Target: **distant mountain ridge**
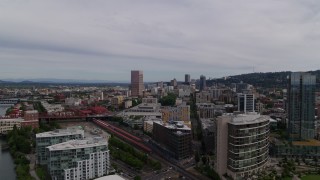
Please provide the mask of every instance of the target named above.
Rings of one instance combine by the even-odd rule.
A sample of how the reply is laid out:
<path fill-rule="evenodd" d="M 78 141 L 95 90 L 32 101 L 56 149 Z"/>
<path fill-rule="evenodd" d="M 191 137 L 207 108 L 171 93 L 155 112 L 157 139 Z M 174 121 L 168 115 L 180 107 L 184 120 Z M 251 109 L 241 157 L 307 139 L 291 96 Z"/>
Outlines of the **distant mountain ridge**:
<path fill-rule="evenodd" d="M 33 79 L 6 79 L 0 80 L 0 84 L 1 82 L 12 83 L 86 83 L 90 84 L 95 83 L 130 83 L 127 81 L 117 81 L 99 80 L 90 80 L 72 79 L 64 79 L 46 78 L 35 78 Z"/>

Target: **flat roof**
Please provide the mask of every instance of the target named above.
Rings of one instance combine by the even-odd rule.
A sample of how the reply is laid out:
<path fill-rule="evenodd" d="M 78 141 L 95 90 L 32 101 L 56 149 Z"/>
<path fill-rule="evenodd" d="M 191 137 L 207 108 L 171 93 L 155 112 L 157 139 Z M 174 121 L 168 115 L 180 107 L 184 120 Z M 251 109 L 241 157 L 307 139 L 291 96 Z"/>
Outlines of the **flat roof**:
<path fill-rule="evenodd" d="M 57 144 L 50 146 L 46 147 L 51 151 L 63 150 L 74 149 L 78 149 L 92 147 L 101 146 L 105 145 L 108 146 L 108 143 L 106 139 L 98 138 L 89 138 L 91 139 L 77 140 L 73 140 L 62 143 Z"/>
<path fill-rule="evenodd" d="M 174 124 L 166 123 L 161 122 L 163 121 L 154 121 L 154 123 L 156 123 L 165 127 L 169 129 L 185 130 L 191 130 L 191 128 L 190 128 L 184 124 L 183 125 L 183 121 L 176 121 L 178 125 L 179 123 L 180 127 Z"/>
<path fill-rule="evenodd" d="M 84 130 L 80 129 L 77 129 L 74 128 L 70 129 L 59 129 L 52 131 L 45 132 L 36 134 L 36 138 L 47 137 L 52 137 L 65 136 L 69 135 L 82 134 L 82 135 L 84 134 Z"/>
<path fill-rule="evenodd" d="M 254 113 L 250 113 L 248 114 L 244 114 L 232 115 L 232 120 L 231 118 L 230 124 L 238 125 L 247 124 L 253 124 L 268 121 L 270 121 L 270 117 L 261 115 L 259 114 Z"/>

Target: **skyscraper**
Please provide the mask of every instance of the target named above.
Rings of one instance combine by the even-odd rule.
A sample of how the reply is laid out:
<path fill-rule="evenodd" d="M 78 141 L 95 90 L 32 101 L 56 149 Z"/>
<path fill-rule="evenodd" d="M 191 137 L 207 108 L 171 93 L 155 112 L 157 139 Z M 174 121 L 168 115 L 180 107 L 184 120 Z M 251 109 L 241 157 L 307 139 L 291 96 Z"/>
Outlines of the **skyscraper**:
<path fill-rule="evenodd" d="M 201 75 L 200 78 L 200 91 L 204 91 L 202 90 L 206 89 L 206 77 L 203 75 Z"/>
<path fill-rule="evenodd" d="M 131 95 L 134 96 L 142 96 L 143 94 L 144 87 L 143 80 L 143 71 L 136 70 L 132 70 L 131 73 Z"/>
<path fill-rule="evenodd" d="M 191 79 L 190 81 L 190 74 L 185 74 L 185 83 L 190 83 Z"/>
<path fill-rule="evenodd" d="M 290 140 L 302 140 L 313 139 L 315 135 L 315 96 L 316 80 L 316 76 L 306 73 L 299 72 L 295 72 L 290 75 L 289 79 L 288 96 L 288 110 L 289 126 L 288 130 Z"/>

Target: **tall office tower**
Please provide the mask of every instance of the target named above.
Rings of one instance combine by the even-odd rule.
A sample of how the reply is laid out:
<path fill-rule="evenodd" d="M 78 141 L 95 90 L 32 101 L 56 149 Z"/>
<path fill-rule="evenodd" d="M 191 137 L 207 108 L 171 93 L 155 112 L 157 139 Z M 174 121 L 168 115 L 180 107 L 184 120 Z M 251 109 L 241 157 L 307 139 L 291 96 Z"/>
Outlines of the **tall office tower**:
<path fill-rule="evenodd" d="M 269 155 L 269 121 L 270 117 L 261 115 L 254 113 L 248 113 L 250 114 L 227 115 L 219 116 L 216 121 L 215 154 L 216 152 L 215 164 L 215 168 L 220 177 L 224 176 L 226 174 L 233 179 L 237 180 L 250 178 L 254 175 L 259 175 L 259 172 L 262 172 L 268 163 Z"/>
<path fill-rule="evenodd" d="M 201 75 L 200 78 L 200 91 L 202 91 L 206 89 L 206 77 L 203 75 Z"/>
<path fill-rule="evenodd" d="M 142 96 L 143 94 L 144 87 L 143 80 L 143 71 L 133 70 L 131 72 L 131 96 Z"/>
<path fill-rule="evenodd" d="M 289 129 L 288 127 L 289 132 L 289 136 L 290 140 L 302 140 L 313 139 L 315 136 L 315 96 L 316 80 L 316 76 L 306 73 L 299 72 L 295 72 L 290 75 L 289 79 L 288 96 L 288 109 Z"/>
<path fill-rule="evenodd" d="M 254 98 L 254 94 L 247 94 L 239 93 L 238 95 L 237 93 L 238 99 L 238 111 L 246 113 L 249 112 L 255 112 Z"/>
<path fill-rule="evenodd" d="M 190 75 L 191 74 L 185 74 L 185 83 L 190 83 L 191 82 Z"/>

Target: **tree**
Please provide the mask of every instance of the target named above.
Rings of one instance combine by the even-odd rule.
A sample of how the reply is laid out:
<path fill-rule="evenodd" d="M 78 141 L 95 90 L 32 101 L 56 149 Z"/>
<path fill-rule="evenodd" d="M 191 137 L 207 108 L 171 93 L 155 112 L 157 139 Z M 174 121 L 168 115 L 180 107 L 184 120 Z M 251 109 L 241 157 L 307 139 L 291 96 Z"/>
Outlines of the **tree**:
<path fill-rule="evenodd" d="M 162 106 L 174 106 L 176 101 L 177 96 L 176 95 L 172 93 L 168 93 L 168 95 L 163 97 L 163 98 L 160 99 L 160 102 Z"/>
<path fill-rule="evenodd" d="M 140 176 L 136 176 L 135 175 L 134 180 L 141 180 L 141 177 Z"/>

